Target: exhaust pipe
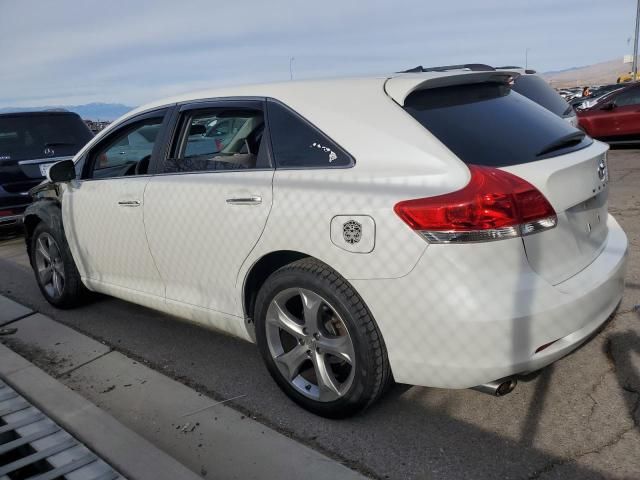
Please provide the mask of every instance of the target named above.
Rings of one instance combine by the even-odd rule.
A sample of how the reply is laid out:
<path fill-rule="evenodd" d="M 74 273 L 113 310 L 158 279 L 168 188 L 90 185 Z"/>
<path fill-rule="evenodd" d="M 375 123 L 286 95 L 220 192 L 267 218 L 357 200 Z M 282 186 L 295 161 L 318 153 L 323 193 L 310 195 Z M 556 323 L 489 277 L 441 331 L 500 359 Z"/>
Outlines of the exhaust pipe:
<path fill-rule="evenodd" d="M 471 389 L 494 396 L 499 397 L 503 396 L 508 394 L 514 390 L 517 384 L 517 379 L 510 377 L 500 379 L 473 387 Z"/>

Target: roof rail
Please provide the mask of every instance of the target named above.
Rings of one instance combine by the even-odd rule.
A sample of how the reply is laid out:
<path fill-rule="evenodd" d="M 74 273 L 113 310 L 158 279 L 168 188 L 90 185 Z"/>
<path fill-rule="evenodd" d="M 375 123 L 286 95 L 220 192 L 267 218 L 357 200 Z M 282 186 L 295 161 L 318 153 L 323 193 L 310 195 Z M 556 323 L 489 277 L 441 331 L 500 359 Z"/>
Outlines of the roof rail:
<path fill-rule="evenodd" d="M 443 72 L 452 70 L 456 70 L 465 69 L 473 71 L 493 71 L 496 69 L 490 65 L 475 63 L 468 63 L 470 64 L 450 65 L 446 66 L 428 67 L 426 68 L 421 65 L 404 71 L 398 72 L 396 73 L 412 73 L 435 72 Z"/>

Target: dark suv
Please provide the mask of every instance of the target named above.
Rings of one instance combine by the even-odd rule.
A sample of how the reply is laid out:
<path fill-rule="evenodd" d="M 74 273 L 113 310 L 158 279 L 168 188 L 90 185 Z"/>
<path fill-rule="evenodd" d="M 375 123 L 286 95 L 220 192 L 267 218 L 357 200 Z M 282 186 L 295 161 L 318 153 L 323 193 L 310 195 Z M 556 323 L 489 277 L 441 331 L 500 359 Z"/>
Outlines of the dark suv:
<path fill-rule="evenodd" d="M 75 113 L 63 111 L 32 112 L 0 114 L 0 228 L 20 225 L 23 211 L 30 202 L 28 191 L 42 181 L 49 166 L 58 161 L 70 158 L 76 154 L 93 135 L 81 118 Z"/>

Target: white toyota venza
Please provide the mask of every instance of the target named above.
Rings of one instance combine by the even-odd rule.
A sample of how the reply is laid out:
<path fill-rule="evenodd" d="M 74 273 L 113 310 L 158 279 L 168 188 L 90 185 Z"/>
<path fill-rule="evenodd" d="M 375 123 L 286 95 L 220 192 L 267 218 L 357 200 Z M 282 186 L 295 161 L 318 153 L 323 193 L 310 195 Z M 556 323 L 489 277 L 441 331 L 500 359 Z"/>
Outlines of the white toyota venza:
<path fill-rule="evenodd" d="M 518 72 L 462 70 L 410 73 L 368 78 L 310 81 L 240 87 L 186 95 L 143 106 L 122 117 L 88 143 L 73 159 L 54 164 L 25 217 L 29 255 L 42 293 L 53 305 L 64 308 L 78 304 L 89 290 L 128 300 L 256 343 L 271 375 L 290 398 L 317 414 L 340 418 L 369 406 L 394 382 L 442 388 L 476 388 L 499 395 L 512 390 L 516 375 L 537 370 L 569 353 L 592 335 L 615 310 L 623 294 L 627 236 L 608 211 L 607 147 L 510 88 Z"/>

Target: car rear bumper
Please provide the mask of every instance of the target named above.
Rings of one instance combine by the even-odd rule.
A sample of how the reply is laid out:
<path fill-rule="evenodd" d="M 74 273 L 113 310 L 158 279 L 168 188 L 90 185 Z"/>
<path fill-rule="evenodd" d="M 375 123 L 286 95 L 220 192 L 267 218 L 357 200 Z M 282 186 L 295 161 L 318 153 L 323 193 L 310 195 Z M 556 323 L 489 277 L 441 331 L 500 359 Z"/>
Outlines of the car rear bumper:
<path fill-rule="evenodd" d="M 23 222 L 23 216 L 24 215 L 20 214 L 18 215 L 6 216 L 4 217 L 0 216 L 0 228 L 8 227 L 12 227 L 21 225 Z"/>
<path fill-rule="evenodd" d="M 26 208 L 30 203 L 31 198 L 27 195 L 20 193 L 9 193 L 0 186 L 0 229 L 9 228 L 19 226 L 22 224 L 23 214 Z"/>
<path fill-rule="evenodd" d="M 515 239 L 471 245 L 430 245 L 412 272 L 401 279 L 352 281 L 372 312 L 383 334 L 395 380 L 402 383 L 447 388 L 467 388 L 512 375 L 540 369 L 574 350 L 601 326 L 615 310 L 622 297 L 627 254 L 627 237 L 614 218 L 608 216 L 609 231 L 604 250 L 588 267 L 566 281 L 554 286 L 540 277 L 529 266 L 521 239 Z"/>

